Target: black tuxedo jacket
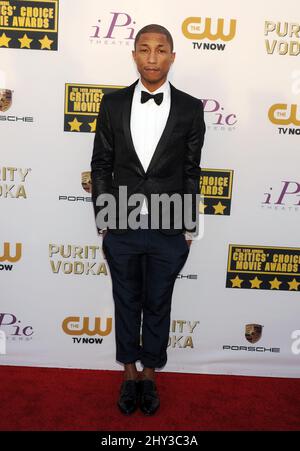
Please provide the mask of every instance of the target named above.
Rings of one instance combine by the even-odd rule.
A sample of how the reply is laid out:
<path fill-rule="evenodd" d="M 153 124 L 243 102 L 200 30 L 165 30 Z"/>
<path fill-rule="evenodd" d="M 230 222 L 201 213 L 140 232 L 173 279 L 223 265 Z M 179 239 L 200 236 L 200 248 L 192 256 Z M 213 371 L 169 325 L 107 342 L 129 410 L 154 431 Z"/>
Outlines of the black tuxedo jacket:
<path fill-rule="evenodd" d="M 171 100 L 170 111 L 165 128 L 158 143 L 146 172 L 139 159 L 133 144 L 130 128 L 131 105 L 135 86 L 138 80 L 131 85 L 103 96 L 98 117 L 91 164 L 92 195 L 95 217 L 102 207 L 96 205 L 97 198 L 100 194 L 109 193 L 115 196 L 117 204 L 117 228 L 113 232 L 121 233 L 127 230 L 118 227 L 118 187 L 122 185 L 127 187 L 127 195 L 138 193 L 144 194 L 147 199 L 149 215 L 151 215 L 150 195 L 166 193 L 170 195 L 178 192 L 181 196 L 185 193 L 193 195 L 193 220 L 199 212 L 195 194 L 200 194 L 199 184 L 201 171 L 200 164 L 201 153 L 206 128 L 204 120 L 203 107 L 202 101 L 177 89 L 171 84 Z M 184 226 L 179 230 L 173 228 L 172 218 L 170 229 L 163 229 L 159 226 L 160 231 L 167 234 L 176 234 L 188 230 L 196 230 Z M 137 207 L 128 206 L 128 213 Z"/>

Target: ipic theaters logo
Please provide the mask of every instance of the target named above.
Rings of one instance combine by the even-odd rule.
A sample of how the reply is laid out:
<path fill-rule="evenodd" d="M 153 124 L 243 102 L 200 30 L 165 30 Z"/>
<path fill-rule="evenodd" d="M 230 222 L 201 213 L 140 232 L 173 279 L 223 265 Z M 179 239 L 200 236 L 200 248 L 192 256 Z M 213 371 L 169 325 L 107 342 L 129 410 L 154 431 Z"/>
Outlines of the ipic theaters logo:
<path fill-rule="evenodd" d="M 96 131 L 97 118 L 99 111 L 101 102 L 103 95 L 123 88 L 123 86 L 99 85 L 75 84 L 67 83 L 65 86 L 65 101 L 64 124 L 64 131 L 79 132 L 87 132 L 91 133 Z"/>
<path fill-rule="evenodd" d="M 134 39 L 134 27 L 133 27 L 136 23 L 128 13 L 122 12 L 110 12 L 110 16 L 106 19 L 108 20 L 97 19 L 92 27 L 91 35 L 89 37 L 90 43 L 94 44 L 117 45 L 129 45 Z"/>
<path fill-rule="evenodd" d="M 274 55 L 274 54 L 281 55 L 298 56 L 300 53 L 300 23 L 291 22 L 293 23 L 285 22 L 281 22 L 265 21 L 264 35 L 266 36 L 265 43 L 267 54 Z"/>
<path fill-rule="evenodd" d="M 81 202 L 92 202 L 92 200 L 91 196 L 73 195 L 68 195 L 64 194 L 66 195 L 59 195 L 59 199 L 60 201 L 64 201 L 76 203 Z M 91 192 L 91 171 L 85 171 L 81 173 L 81 186 L 83 190 L 90 194 Z"/>
<path fill-rule="evenodd" d="M 215 215 L 230 215 L 232 193 L 233 175 L 234 171 L 229 169 L 206 169 L 202 168 L 201 171 L 200 181 L 201 193 L 203 196 L 203 202 L 200 202 L 199 207 L 200 213 Z"/>
<path fill-rule="evenodd" d="M 27 195 L 25 185 L 28 176 L 31 172 L 31 168 L 4 167 L 0 167 L 0 198 L 5 199 L 27 199 Z"/>
<path fill-rule="evenodd" d="M 4 112 L 9 111 L 11 107 L 13 102 L 13 91 L 9 89 L 2 89 L 0 85 L 0 112 Z M 32 116 L 16 116 L 15 114 L 9 113 L 11 114 L 3 114 L 5 115 L 0 114 L 0 122 L 9 122 L 9 123 L 13 122 L 20 123 L 18 122 L 28 123 L 32 123 L 34 119 L 33 118 Z"/>
<path fill-rule="evenodd" d="M 72 275 L 80 276 L 87 275 L 107 275 L 108 273 L 105 262 L 101 261 L 105 257 L 102 254 L 102 250 L 101 246 L 91 245 L 80 246 L 68 244 L 60 244 L 50 243 L 49 248 L 50 266 L 53 274 Z"/>
<path fill-rule="evenodd" d="M 200 321 L 182 320 L 172 320 L 170 327 L 170 333 L 168 343 L 168 347 L 173 348 L 181 348 L 185 349 L 187 348 L 194 349 L 194 337 L 193 335 L 197 326 L 199 325 Z"/>
<path fill-rule="evenodd" d="M 298 135 L 300 135 L 300 117 L 299 106 L 296 104 L 276 103 L 270 107 L 268 113 L 268 117 L 271 123 L 275 125 L 279 125 L 278 130 L 279 134 Z"/>
<path fill-rule="evenodd" d="M 15 314 L 11 313 L 0 313 L 0 328 L 5 334 L 7 341 L 15 342 L 16 341 L 28 341 L 32 340 L 34 333 L 33 327 L 25 323 L 25 324 L 20 320 L 18 318 Z"/>
<path fill-rule="evenodd" d="M 211 99 L 201 99 L 203 104 L 205 116 L 207 130 L 222 131 L 231 131 L 235 130 L 238 121 L 236 113 L 230 113 L 222 104 L 221 100 Z"/>
<path fill-rule="evenodd" d="M 276 347 L 254 346 L 248 346 L 236 344 L 237 345 L 231 345 L 227 344 L 222 346 L 223 351 L 243 351 L 255 353 L 257 352 L 262 353 L 280 353 L 280 348 Z M 245 324 L 245 331 L 244 335 L 246 340 L 252 344 L 257 343 L 262 337 L 262 331 L 264 326 L 259 324 L 253 323 L 251 324 Z"/>
<path fill-rule="evenodd" d="M 87 316 L 82 317 L 78 316 L 69 316 L 63 320 L 62 324 L 62 328 L 63 332 L 69 336 L 72 336 L 72 340 L 74 344 L 102 344 L 103 340 L 103 337 L 106 337 L 110 335 L 112 331 L 112 318 L 110 317 L 102 318 L 104 317 L 99 317 L 91 318 Z"/>
<path fill-rule="evenodd" d="M 187 17 L 182 24 L 182 34 L 188 39 L 193 41 L 192 43 L 193 49 L 197 50 L 224 51 L 226 47 L 226 43 L 233 40 L 236 34 L 236 27 L 237 21 L 234 19 L 228 19 L 220 18 L 216 19 L 197 17 Z"/>
<path fill-rule="evenodd" d="M 267 246 L 241 245 L 229 244 L 226 287 L 231 288 L 258 289 L 295 291 L 299 291 L 300 281 L 300 248 L 273 247 Z"/>
<path fill-rule="evenodd" d="M 18 49 L 47 50 L 57 50 L 58 44 L 58 10 L 59 0 L 5 0 L 0 2 L 0 47 Z"/>
<path fill-rule="evenodd" d="M 278 187 L 277 184 L 274 191 L 272 186 L 269 187 L 267 192 L 264 193 L 264 200 L 261 204 L 262 208 L 267 209 L 294 212 L 300 212 L 300 182 L 294 181 L 283 180 L 278 183 Z"/>
<path fill-rule="evenodd" d="M 19 262 L 22 256 L 22 245 L 21 243 L 17 243 L 13 245 L 12 244 L 8 242 L 4 242 L 3 245 L 2 250 L 0 247 L 0 271 L 12 271 L 14 265 L 11 263 L 15 263 Z"/>

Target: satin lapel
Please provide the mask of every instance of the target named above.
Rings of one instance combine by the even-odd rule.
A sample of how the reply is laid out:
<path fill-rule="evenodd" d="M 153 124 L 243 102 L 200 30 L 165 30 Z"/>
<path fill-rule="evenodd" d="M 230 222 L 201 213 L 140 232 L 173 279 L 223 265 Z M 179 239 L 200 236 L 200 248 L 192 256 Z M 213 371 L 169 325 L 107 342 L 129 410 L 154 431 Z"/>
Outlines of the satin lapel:
<path fill-rule="evenodd" d="M 142 164 L 137 154 L 133 143 L 130 126 L 131 110 L 132 102 L 134 91 L 135 86 L 139 80 L 136 80 L 133 84 L 129 86 L 124 102 L 122 116 L 123 126 L 127 147 L 134 155 L 137 163 L 143 175 L 146 175 Z"/>
<path fill-rule="evenodd" d="M 146 173 L 148 174 L 155 165 L 159 160 L 164 151 L 167 144 L 169 138 L 175 126 L 178 115 L 178 102 L 176 88 L 170 83 L 171 102 L 169 115 L 167 120 L 166 125 L 159 141 L 154 152 L 151 160 L 148 166 Z"/>

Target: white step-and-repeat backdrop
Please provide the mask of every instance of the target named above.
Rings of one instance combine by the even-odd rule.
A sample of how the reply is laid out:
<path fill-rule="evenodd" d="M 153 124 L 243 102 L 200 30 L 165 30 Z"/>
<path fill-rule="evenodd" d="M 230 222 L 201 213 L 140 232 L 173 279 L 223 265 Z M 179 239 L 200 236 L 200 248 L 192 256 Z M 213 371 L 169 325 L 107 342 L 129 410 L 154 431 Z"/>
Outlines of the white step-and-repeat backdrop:
<path fill-rule="evenodd" d="M 1 205 L 0 278 L 0 363 L 7 365 L 62 367 L 121 370 L 122 366 L 115 360 L 114 325 L 114 309 L 110 274 L 95 227 L 90 190 L 90 163 L 97 115 L 102 95 L 129 85 L 138 77 L 131 53 L 136 32 L 147 23 L 159 23 L 168 28 L 174 37 L 176 57 L 169 80 L 177 87 L 203 100 L 207 130 L 201 163 L 202 168 L 201 187 L 204 199 L 199 208 L 205 224 L 203 239 L 192 243 L 190 255 L 175 284 L 167 364 L 161 371 L 269 376 L 300 377 L 300 152 L 300 26 L 297 0 L 244 2 L 239 0 L 188 1 L 154 0 L 148 6 L 144 1 L 59 0 L 0 0 L 0 199 Z"/>

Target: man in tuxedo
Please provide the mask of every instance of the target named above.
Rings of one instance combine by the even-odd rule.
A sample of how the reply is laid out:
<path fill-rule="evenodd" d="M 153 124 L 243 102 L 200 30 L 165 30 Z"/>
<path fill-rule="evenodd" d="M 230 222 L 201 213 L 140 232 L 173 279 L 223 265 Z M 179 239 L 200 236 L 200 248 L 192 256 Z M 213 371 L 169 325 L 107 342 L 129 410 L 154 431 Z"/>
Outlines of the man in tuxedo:
<path fill-rule="evenodd" d="M 166 78 L 175 58 L 172 36 L 166 28 L 155 23 L 144 27 L 137 33 L 132 53 L 140 78 L 128 87 L 105 95 L 102 99 L 97 124 L 91 165 L 92 187 L 92 196 L 98 231 L 103 234 L 102 245 L 111 273 L 115 311 L 116 360 L 124 365 L 124 379 L 121 384 L 118 405 L 123 414 L 132 414 L 139 404 L 143 414 L 152 415 L 160 405 L 154 370 L 163 367 L 167 361 L 167 350 L 169 335 L 172 292 L 178 274 L 185 263 L 189 253 L 193 233 L 197 233 L 196 228 L 183 225 L 179 228 L 175 227 L 174 219 L 170 218 L 168 229 L 162 226 L 162 220 L 167 213 L 164 209 L 159 211 L 159 227 L 151 228 L 151 197 L 165 193 L 169 195 L 176 194 L 183 199 L 185 194 L 190 194 L 192 201 L 191 214 L 194 220 L 198 215 L 198 205 L 201 150 L 204 142 L 205 128 L 202 101 L 175 88 Z M 126 187 L 127 196 L 138 193 L 144 196 L 138 215 L 140 226 L 135 229 L 123 224 L 119 208 L 124 206 L 124 197 L 121 201 L 120 187 Z M 113 220 L 106 227 L 102 220 L 106 204 L 98 200 L 105 194 L 111 194 L 116 201 L 116 209 Z M 132 205 L 126 205 L 125 219 L 128 219 L 133 209 Z M 135 363 L 139 359 L 144 371 L 138 373 Z"/>

